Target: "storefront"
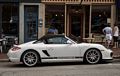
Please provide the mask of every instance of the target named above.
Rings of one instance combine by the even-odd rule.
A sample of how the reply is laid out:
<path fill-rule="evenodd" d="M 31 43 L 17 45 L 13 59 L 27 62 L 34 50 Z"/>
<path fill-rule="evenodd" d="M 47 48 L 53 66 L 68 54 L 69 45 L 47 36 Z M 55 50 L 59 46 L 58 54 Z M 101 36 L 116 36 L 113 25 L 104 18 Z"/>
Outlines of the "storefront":
<path fill-rule="evenodd" d="M 92 33 L 101 35 L 102 34 L 102 30 L 105 26 L 101 25 L 103 24 L 107 24 L 108 23 L 113 27 L 116 20 L 116 18 L 119 23 L 120 21 L 120 11 L 119 4 L 115 5 L 114 3 L 105 3 L 101 4 L 97 3 L 84 4 L 80 5 L 78 4 L 74 4 L 68 3 L 70 4 L 62 3 L 48 3 L 50 2 L 44 3 L 46 2 L 41 3 L 40 0 L 0 0 L 0 38 L 2 38 L 4 36 L 8 37 L 17 38 L 19 42 L 19 44 L 23 43 L 40 38 L 43 35 L 47 34 L 48 29 L 53 25 L 58 30 L 58 34 L 64 34 L 68 36 L 78 37 L 82 39 L 87 37 Z M 117 17 L 116 15 L 117 13 Z"/>
<path fill-rule="evenodd" d="M 51 24 L 57 23 L 55 25 L 55 26 L 58 30 L 59 32 L 60 30 L 59 34 L 65 33 L 65 34 L 69 36 L 71 35 L 77 37 L 82 37 L 80 38 L 87 37 L 88 37 L 90 33 L 99 34 L 103 34 L 102 31 L 102 30 L 105 26 L 102 25 L 105 24 L 110 24 L 112 28 L 113 27 L 115 22 L 116 16 L 115 17 L 116 12 L 115 12 L 116 10 L 114 9 L 116 9 L 114 4 L 111 4 L 107 3 L 109 4 L 104 4 L 98 5 L 100 4 L 84 5 L 81 6 L 77 4 L 68 4 L 62 5 L 62 4 L 57 5 L 57 4 L 52 5 L 51 3 L 51 5 L 45 4 L 45 24 L 46 28 L 49 28 Z"/>
<path fill-rule="evenodd" d="M 46 33 L 44 33 L 45 18 L 44 20 L 45 16 L 45 8 L 44 4 L 42 4 L 41 5 L 40 0 L 29 0 L 31 1 L 26 0 L 22 1 L 24 0 L 0 0 L 0 39 L 2 40 L 4 39 L 6 41 L 4 45 L 6 46 L 4 47 L 8 47 L 9 44 L 9 49 L 13 44 L 17 43 L 16 42 L 20 44 L 23 43 L 34 40 L 39 38 Z M 6 51 L 7 53 L 7 50 Z"/>
<path fill-rule="evenodd" d="M 0 46 L 4 46 L 3 49 L 4 51 L 2 52 L 7 52 L 7 48 L 8 50 L 13 44 L 17 44 L 18 43 L 19 33 L 19 1 L 17 0 L 0 0 L 0 39 L 1 43 Z"/>
<path fill-rule="evenodd" d="M 1 10 L 0 15 L 0 37 L 1 39 L 3 35 L 8 36 L 13 36 L 18 37 L 19 35 L 19 4 L 16 0 L 16 2 L 1 2 L 0 5 L 0 12 Z"/>
<path fill-rule="evenodd" d="M 72 35 L 77 37 L 82 35 L 83 23 L 83 19 L 84 15 L 83 12 L 83 8 L 79 9 L 80 6 L 78 5 L 70 5 L 58 4 L 60 5 L 54 4 L 55 5 L 50 4 L 46 4 L 45 7 L 45 28 L 47 29 L 46 32 L 47 34 L 47 31 L 51 25 L 54 25 L 55 28 L 58 29 L 58 34 L 65 34 L 69 36 Z"/>
<path fill-rule="evenodd" d="M 0 37 L 2 37 L 2 34 L 6 35 L 11 36 L 11 35 L 18 38 L 20 43 L 28 42 L 29 41 L 40 38 L 43 35 L 47 33 L 47 31 L 51 25 L 54 25 L 55 28 L 58 29 L 58 34 L 61 34 L 72 35 L 76 37 L 82 37 L 80 38 L 87 37 L 88 37 L 90 33 L 101 34 L 102 34 L 102 30 L 105 26 L 101 25 L 109 23 L 113 28 L 116 19 L 115 4 L 111 3 L 99 4 L 100 3 L 88 4 L 82 4 L 82 6 L 78 4 L 73 4 L 55 3 L 40 3 L 40 0 L 29 0 L 31 1 L 25 0 L 11 0 L 9 3 L 9 0 L 0 0 L 2 1 L 0 4 L 0 11 L 3 11 L 1 12 L 0 13 Z M 117 14 L 117 19 L 119 22 L 119 14 Z M 119 10 L 116 12 L 119 13 Z"/>

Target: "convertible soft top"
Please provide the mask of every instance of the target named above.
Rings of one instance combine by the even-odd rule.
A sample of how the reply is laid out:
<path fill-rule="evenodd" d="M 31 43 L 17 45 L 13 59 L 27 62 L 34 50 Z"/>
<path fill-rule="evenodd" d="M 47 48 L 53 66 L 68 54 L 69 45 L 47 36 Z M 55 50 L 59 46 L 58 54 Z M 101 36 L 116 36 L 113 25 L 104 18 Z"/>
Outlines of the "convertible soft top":
<path fill-rule="evenodd" d="M 55 34 L 48 34 L 46 35 L 45 35 L 39 39 L 41 40 L 46 39 L 54 37 L 65 37 L 65 35 L 59 34 L 53 35 Z"/>

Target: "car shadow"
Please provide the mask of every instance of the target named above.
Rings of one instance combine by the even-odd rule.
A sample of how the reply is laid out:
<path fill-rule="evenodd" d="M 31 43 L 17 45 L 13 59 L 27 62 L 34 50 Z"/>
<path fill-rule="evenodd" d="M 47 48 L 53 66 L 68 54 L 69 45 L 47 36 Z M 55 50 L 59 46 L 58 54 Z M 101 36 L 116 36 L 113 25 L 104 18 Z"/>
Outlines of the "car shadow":
<path fill-rule="evenodd" d="M 67 66 L 80 65 L 95 65 L 106 64 L 113 63 L 111 62 L 105 62 L 104 60 L 104 62 L 97 64 L 90 64 L 82 62 L 60 62 L 48 63 L 44 63 L 38 64 L 35 66 L 32 67 L 44 67 L 57 66 Z M 6 67 L 19 68 L 32 68 L 24 65 L 25 64 L 19 63 L 15 63 L 17 64 L 13 63 L 15 64 L 7 65 Z"/>

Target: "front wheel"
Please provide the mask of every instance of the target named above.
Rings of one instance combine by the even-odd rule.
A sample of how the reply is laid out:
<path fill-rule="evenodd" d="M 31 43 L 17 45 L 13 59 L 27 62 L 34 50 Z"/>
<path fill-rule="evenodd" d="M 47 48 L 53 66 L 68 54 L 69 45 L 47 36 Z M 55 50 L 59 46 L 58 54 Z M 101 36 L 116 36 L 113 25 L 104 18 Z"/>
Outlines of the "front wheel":
<path fill-rule="evenodd" d="M 38 62 L 39 58 L 36 52 L 34 51 L 27 51 L 23 54 L 22 59 L 23 63 L 27 66 L 35 66 Z"/>
<path fill-rule="evenodd" d="M 84 59 L 84 61 L 91 64 L 95 64 L 100 62 L 101 58 L 102 57 L 100 52 L 96 49 L 92 49 L 88 50 L 85 54 Z"/>

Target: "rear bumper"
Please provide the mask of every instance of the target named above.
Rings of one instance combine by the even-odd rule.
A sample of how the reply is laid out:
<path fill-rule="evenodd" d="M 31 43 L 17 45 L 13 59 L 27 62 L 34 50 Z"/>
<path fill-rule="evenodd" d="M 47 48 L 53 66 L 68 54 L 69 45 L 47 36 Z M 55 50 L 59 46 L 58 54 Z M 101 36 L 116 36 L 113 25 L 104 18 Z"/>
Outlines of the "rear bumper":
<path fill-rule="evenodd" d="M 20 57 L 19 53 L 15 52 L 9 51 L 7 54 L 8 57 L 11 62 L 20 62 Z"/>
<path fill-rule="evenodd" d="M 20 59 L 18 58 L 9 58 L 9 61 L 14 62 L 20 62 Z"/>

